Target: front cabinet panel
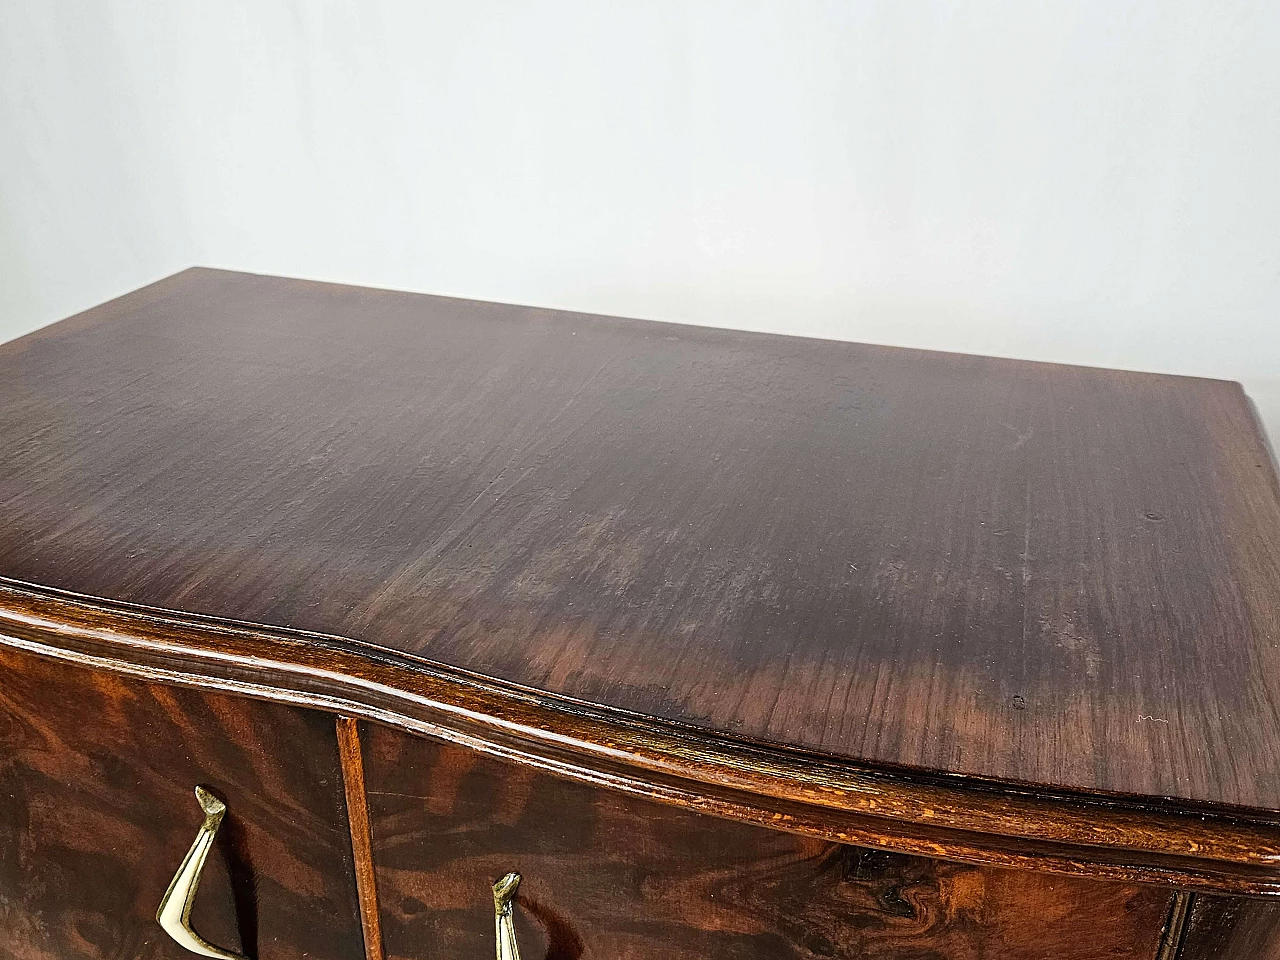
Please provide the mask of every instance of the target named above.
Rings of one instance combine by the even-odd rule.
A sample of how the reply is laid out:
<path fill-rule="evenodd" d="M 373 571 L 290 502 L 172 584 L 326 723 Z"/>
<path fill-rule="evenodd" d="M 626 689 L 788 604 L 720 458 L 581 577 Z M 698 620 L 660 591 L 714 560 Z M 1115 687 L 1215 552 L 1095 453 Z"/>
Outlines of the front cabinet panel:
<path fill-rule="evenodd" d="M 468 960 L 493 955 L 494 915 L 489 884 L 509 870 L 523 875 L 514 917 L 524 960 L 805 960 L 824 957 L 871 960 L 1154 960 L 1172 899 L 1167 891 L 1016 871 L 985 869 L 843 846 L 725 820 L 552 777 L 537 771 L 376 725 L 362 725 L 376 873 L 384 936 L 389 960 Z"/>
<path fill-rule="evenodd" d="M 1193 901 L 1178 960 L 1280 960 L 1280 904 L 1273 900 L 1195 895 Z"/>
<path fill-rule="evenodd" d="M 192 790 L 200 783 L 222 797 L 229 807 L 201 881 L 192 919 L 195 929 L 215 945 L 264 960 L 359 960 L 363 954 L 333 718 L 307 710 L 143 682 L 63 664 L 0 646 L 0 956 L 8 960 L 189 960 L 193 956 L 168 938 L 154 920 L 156 908 L 203 819 Z"/>

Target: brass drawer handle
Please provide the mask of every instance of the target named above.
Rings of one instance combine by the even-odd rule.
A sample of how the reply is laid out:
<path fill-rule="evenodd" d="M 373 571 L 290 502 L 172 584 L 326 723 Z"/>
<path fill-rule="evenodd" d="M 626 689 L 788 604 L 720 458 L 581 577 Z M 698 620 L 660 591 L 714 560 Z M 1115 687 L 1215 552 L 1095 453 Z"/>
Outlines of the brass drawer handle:
<path fill-rule="evenodd" d="M 520 874 L 510 871 L 493 885 L 496 927 L 496 960 L 520 960 L 513 919 L 512 905 L 521 880 Z"/>
<path fill-rule="evenodd" d="M 205 941 L 191 926 L 190 916 L 203 868 L 226 810 L 224 803 L 202 787 L 196 786 L 195 795 L 206 816 L 192 845 L 160 902 L 156 915 L 157 922 L 173 940 L 191 952 L 211 960 L 248 960 L 242 955 L 224 950 Z M 513 904 L 521 879 L 520 873 L 510 872 L 495 882 L 492 889 L 495 910 L 496 960 L 520 960 L 513 919 Z"/>
<path fill-rule="evenodd" d="M 211 960 L 248 960 L 244 956 L 221 949 L 207 942 L 195 932 L 190 923 L 190 916 L 201 877 L 202 870 L 221 822 L 226 812 L 225 803 L 203 788 L 197 785 L 195 795 L 206 816 L 194 841 L 162 899 L 156 914 L 157 921 L 169 936 L 180 945 L 193 953 Z"/>

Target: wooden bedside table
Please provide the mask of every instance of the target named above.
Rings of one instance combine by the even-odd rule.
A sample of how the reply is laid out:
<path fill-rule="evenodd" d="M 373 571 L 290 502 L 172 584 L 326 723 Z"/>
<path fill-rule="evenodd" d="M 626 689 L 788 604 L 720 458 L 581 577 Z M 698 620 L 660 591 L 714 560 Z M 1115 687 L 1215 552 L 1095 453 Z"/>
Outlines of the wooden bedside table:
<path fill-rule="evenodd" d="M 1238 384 L 650 323 L 209 270 L 189 270 L 0 348 L 0 954 L 19 960 L 216 957 L 448 960 L 486 955 L 640 960 L 854 958 L 877 960 L 1280 959 L 1280 485 L 1261 430 Z"/>

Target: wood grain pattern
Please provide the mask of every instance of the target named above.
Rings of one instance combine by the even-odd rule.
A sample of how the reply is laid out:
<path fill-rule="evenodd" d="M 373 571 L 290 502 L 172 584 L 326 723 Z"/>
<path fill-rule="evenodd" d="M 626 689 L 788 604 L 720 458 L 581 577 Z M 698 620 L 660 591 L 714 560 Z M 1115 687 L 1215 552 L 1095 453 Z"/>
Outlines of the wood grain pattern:
<path fill-rule="evenodd" d="M 624 960 L 810 960 L 814 958 L 993 960 L 1152 960 L 1172 898 L 1168 891 L 1002 870 L 987 870 L 818 841 L 715 819 L 564 781 L 454 747 L 408 736 L 378 725 L 362 725 L 374 840 L 388 955 L 399 960 L 472 958 L 492 948 L 493 924 L 489 883 L 510 869 L 523 874 L 516 921 L 524 955 L 559 960 L 597 957 Z"/>
<path fill-rule="evenodd" d="M 985 782 L 868 767 L 797 752 L 766 749 L 741 740 L 569 701 L 436 665 L 360 648 L 338 638 L 250 628 L 104 603 L 0 583 L 0 643 L 89 666 L 155 680 L 242 693 L 374 719 L 578 780 L 729 818 L 835 841 L 971 862 L 1024 867 L 1123 881 L 1154 881 L 1222 892 L 1280 894 L 1280 827 L 1273 820 L 1224 815 L 1205 807 L 1106 800 L 1042 791 L 1020 791 Z"/>
<path fill-rule="evenodd" d="M 1280 960 L 1280 909 L 1272 902 L 1251 899 L 1197 895 L 1190 916 L 1178 960 Z"/>
<path fill-rule="evenodd" d="M 362 931 L 364 936 L 365 960 L 383 960 L 384 955 L 373 861 L 366 788 L 364 777 L 362 750 L 356 720 L 346 717 L 337 717 L 335 725 L 345 797 Z"/>
<path fill-rule="evenodd" d="M 193 795 L 194 784 L 206 785 L 229 804 L 196 899 L 193 924 L 209 940 L 261 960 L 362 960 L 363 954 L 332 721 L 319 713 L 239 698 L 157 686 L 38 658 L 0 646 L 0 955 L 9 960 L 187 960 L 191 955 L 167 938 L 154 919 L 156 908 L 203 819 Z"/>
<path fill-rule="evenodd" d="M 849 759 L 1051 787 L 1280 810 L 1280 488 L 1257 423 L 1236 384 L 654 324 L 197 269 L 0 348 L 0 576 L 150 605 L 341 635 L 590 702 Z"/>

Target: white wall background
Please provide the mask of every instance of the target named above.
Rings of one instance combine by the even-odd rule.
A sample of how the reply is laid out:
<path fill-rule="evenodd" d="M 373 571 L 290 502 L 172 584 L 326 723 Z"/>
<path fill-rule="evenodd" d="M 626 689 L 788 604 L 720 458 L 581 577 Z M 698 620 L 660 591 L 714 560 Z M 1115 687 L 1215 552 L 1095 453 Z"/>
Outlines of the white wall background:
<path fill-rule="evenodd" d="M 518 2 L 390 0 L 206 2 L 0 0 L 0 339 L 17 335 L 193 263 L 662 319 L 1243 380 L 1280 440 L 1280 3 L 1244 0 L 1013 2 Z"/>

